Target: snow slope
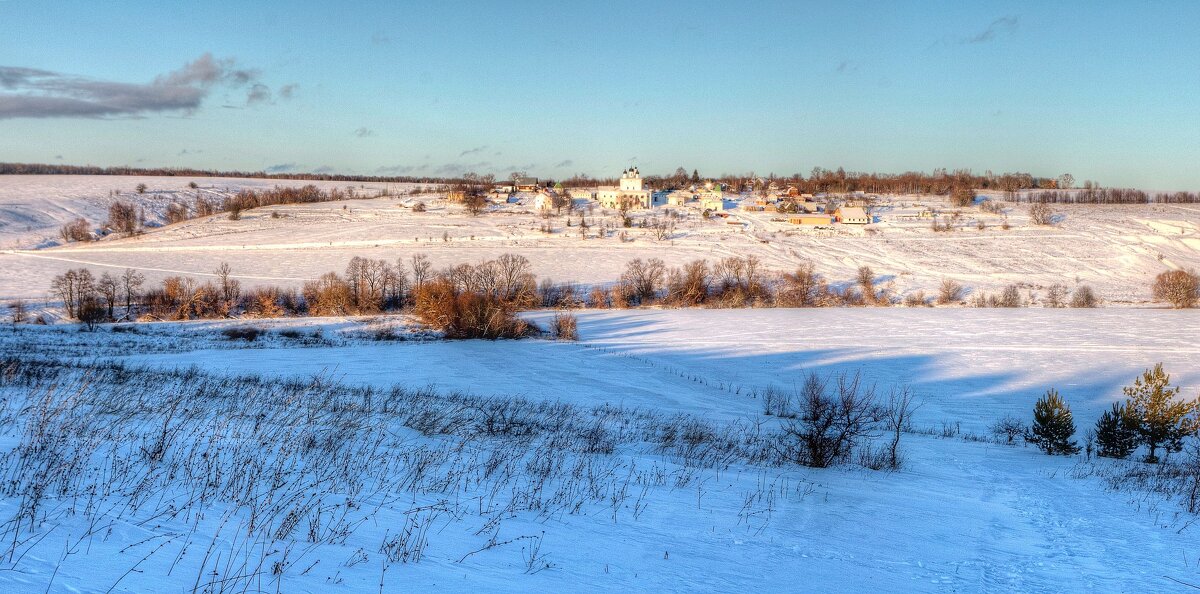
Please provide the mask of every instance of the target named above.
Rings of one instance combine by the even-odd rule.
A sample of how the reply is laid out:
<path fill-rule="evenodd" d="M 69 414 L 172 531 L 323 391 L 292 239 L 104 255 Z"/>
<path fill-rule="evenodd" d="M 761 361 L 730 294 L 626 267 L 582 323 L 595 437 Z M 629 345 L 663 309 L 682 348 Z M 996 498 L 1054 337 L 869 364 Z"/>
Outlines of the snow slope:
<path fill-rule="evenodd" d="M 904 437 L 906 465 L 900 472 L 760 466 L 739 463 L 709 469 L 684 467 L 648 446 L 624 446 L 611 456 L 595 455 L 616 476 L 652 470 L 673 478 L 613 506 L 590 504 L 570 514 L 513 513 L 498 524 L 497 540 L 519 539 L 471 555 L 489 542 L 487 514 L 436 518 L 423 560 L 381 568 L 380 543 L 438 498 L 471 498 L 473 491 L 356 494 L 364 522 L 336 544 L 306 545 L 302 565 L 277 584 L 284 591 L 316 592 L 377 590 L 408 591 L 784 590 L 945 592 L 1184 591 L 1177 581 L 1200 582 L 1200 551 L 1193 527 L 1172 500 L 1106 490 L 1100 471 L 1117 463 L 1046 457 L 1032 449 L 915 433 Z M 980 432 L 1005 413 L 1026 417 L 1035 397 L 1053 385 L 1071 402 L 1082 429 L 1145 367 L 1161 360 L 1188 395 L 1200 391 L 1200 348 L 1187 330 L 1193 314 L 1166 310 L 857 310 L 653 310 L 582 312 L 579 344 L 537 340 L 328 344 L 295 348 L 278 338 L 243 349 L 212 349 L 195 337 L 233 323 L 147 324 L 145 337 L 187 337 L 165 354 L 125 353 L 124 360 L 156 367 L 191 367 L 220 375 L 262 374 L 301 379 L 320 376 L 356 385 L 435 385 L 435 389 L 594 406 L 620 405 L 666 415 L 687 414 L 716 423 L 776 423 L 762 414 L 757 390 L 772 385 L 787 388 L 807 373 L 860 372 L 882 390 L 907 383 L 922 400 L 914 422 L 918 429 L 960 425 L 965 432 Z M 112 529 L 65 548 L 87 528 L 58 517 L 0 579 L 4 591 L 129 591 L 190 590 L 205 546 L 218 552 L 245 551 L 221 533 L 217 518 L 238 518 L 236 511 L 212 506 L 209 520 L 143 519 L 155 507 L 150 500 L 113 518 Z M 328 335 L 347 322 L 305 319 L 271 321 L 271 330 L 327 328 Z M 115 350 L 88 348 L 88 342 L 124 343 L 128 336 L 103 330 L 76 346 L 81 357 Z M 552 567 L 527 575 L 524 560 L 535 538 Z M 40 331 L 49 342 L 68 340 L 59 328 L 0 332 L 6 344 Z M 436 448 L 439 439 L 401 433 L 398 443 Z M 16 513 L 17 499 L 0 496 L 0 519 Z M 266 576 L 252 586 L 271 590 L 277 585 Z M 3 452 L 14 444 L 12 434 L 0 437 Z M 178 501 L 167 490 L 158 500 Z M 201 350 L 183 349 L 193 339 Z"/>
<path fill-rule="evenodd" d="M 360 501 L 371 517 L 341 545 L 309 546 L 301 565 L 311 570 L 287 574 L 282 591 L 329 592 L 384 591 L 686 591 L 971 592 L 1189 592 L 1178 582 L 1200 583 L 1200 548 L 1194 527 L 1171 500 L 1106 490 L 1098 471 L 1116 464 L 1046 456 L 1027 448 L 910 433 L 904 437 L 905 469 L 891 473 L 849 468 L 821 470 L 736 464 L 710 469 L 681 467 L 649 446 L 620 449 L 614 456 L 618 475 L 654 468 L 686 482 L 686 487 L 654 486 L 617 507 L 591 504 L 572 514 L 517 513 L 503 520 L 498 539 L 525 538 L 462 558 L 488 543 L 481 516 L 436 521 L 424 560 L 390 567 L 381 577 L 380 539 L 437 494 L 370 495 Z M 1025 416 L 1042 390 L 1056 385 L 1072 405 L 1081 429 L 1144 367 L 1162 360 L 1187 395 L 1200 391 L 1200 350 L 1189 331 L 1192 313 L 1160 310 L 704 310 L 585 312 L 580 316 L 580 344 L 534 340 L 408 343 L 300 348 L 261 348 L 126 355 L 126 360 L 160 367 L 191 366 L 219 374 L 257 373 L 304 379 L 320 374 L 349 383 L 385 387 L 395 383 L 589 405 L 619 404 L 665 414 L 684 413 L 722 423 L 774 423 L 762 414 L 755 390 L 769 385 L 788 386 L 805 372 L 861 372 L 882 389 L 906 382 L 920 395 L 917 428 L 961 424 L 964 431 L 980 431 L 1005 412 Z M 106 591 L 177 591 L 190 589 L 203 547 L 237 551 L 236 542 L 212 536 L 215 525 L 203 525 L 187 555 L 172 568 L 181 545 L 173 540 L 131 574 L 127 570 L 168 536 L 188 531 L 176 521 L 138 522 L 133 511 L 108 534 L 66 555 L 62 541 L 82 529 L 65 522 L 25 556 L 15 571 L 0 572 L 0 590 Z M 523 560 L 534 536 L 553 567 L 526 575 Z M 10 514 L 16 501 L 0 497 L 0 518 Z M 121 335 L 101 331 L 93 340 L 122 341 Z M 407 443 L 437 443 L 415 435 Z M 267 577 L 254 587 L 275 588 Z"/>
<path fill-rule="evenodd" d="M 539 277 L 584 283 L 613 282 L 629 259 L 657 257 L 674 266 L 699 258 L 757 255 L 769 270 L 783 273 L 810 259 L 831 282 L 850 281 L 859 266 L 870 266 L 898 295 L 920 290 L 932 295 L 943 278 L 953 278 L 978 291 L 994 291 L 1009 283 L 1024 283 L 1025 289 L 1041 295 L 1050 284 L 1088 284 L 1112 304 L 1146 303 L 1152 278 L 1164 269 L 1200 267 L 1200 205 L 1058 206 L 1061 222 L 1052 228 L 1030 225 L 1024 205 L 1011 205 L 1003 216 L 967 210 L 962 229 L 952 233 L 932 233 L 928 221 L 905 220 L 899 214 L 921 208 L 949 209 L 940 198 L 894 197 L 879 209 L 878 221 L 868 233 L 861 229 L 822 231 L 793 227 L 770 213 L 731 209 L 732 218 L 705 220 L 693 209 L 675 209 L 685 215 L 669 239 L 658 242 L 648 228 L 621 229 L 617 213 L 590 206 L 588 239 L 580 238 L 577 216 L 569 228 L 563 216 L 548 219 L 554 233 L 541 232 L 544 221 L 527 203 L 496 206 L 485 216 L 473 217 L 433 195 L 425 195 L 429 212 L 411 212 L 412 197 L 287 206 L 248 212 L 237 222 L 218 216 L 152 229 L 143 236 L 37 250 L 11 249 L 0 253 L 0 298 L 43 298 L 50 276 L 83 264 L 99 271 L 135 267 L 146 271 L 152 282 L 177 273 L 205 277 L 224 261 L 247 283 L 297 284 L 326 272 L 342 270 L 352 256 L 395 259 L 425 252 L 438 267 L 490 258 L 509 251 L 528 257 Z M 29 248 L 77 213 L 101 221 L 109 188 L 124 188 L 126 197 L 140 178 L 0 176 L 0 205 L 7 205 L 0 233 L 0 246 Z M 186 178 L 150 178 L 150 188 L 172 196 L 186 186 Z M 202 180 L 206 185 L 279 185 L 304 183 L 275 180 Z M 663 209 L 635 214 L 635 222 L 663 214 Z M 596 236 L 604 224 L 612 230 L 603 239 Z M 1005 217 L 1012 228 L 1000 228 Z"/>

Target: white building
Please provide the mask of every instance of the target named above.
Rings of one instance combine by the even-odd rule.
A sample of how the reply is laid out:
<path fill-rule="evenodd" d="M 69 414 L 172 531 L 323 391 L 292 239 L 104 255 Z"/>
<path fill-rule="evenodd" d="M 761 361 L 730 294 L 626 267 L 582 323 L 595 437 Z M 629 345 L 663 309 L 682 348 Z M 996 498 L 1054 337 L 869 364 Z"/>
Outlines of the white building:
<path fill-rule="evenodd" d="M 620 208 L 623 203 L 631 208 L 649 209 L 652 205 L 651 192 L 644 188 L 637 166 L 623 171 L 619 187 L 605 186 L 598 188 L 597 199 L 604 208 Z"/>
<path fill-rule="evenodd" d="M 545 211 L 553 209 L 555 196 L 547 191 L 541 191 L 535 196 L 534 203 L 535 209 Z"/>
<path fill-rule="evenodd" d="M 696 196 L 699 201 L 699 206 L 701 210 L 708 210 L 718 212 L 724 210 L 724 199 L 721 187 L 710 182 L 706 182 L 704 188 L 699 191 Z"/>

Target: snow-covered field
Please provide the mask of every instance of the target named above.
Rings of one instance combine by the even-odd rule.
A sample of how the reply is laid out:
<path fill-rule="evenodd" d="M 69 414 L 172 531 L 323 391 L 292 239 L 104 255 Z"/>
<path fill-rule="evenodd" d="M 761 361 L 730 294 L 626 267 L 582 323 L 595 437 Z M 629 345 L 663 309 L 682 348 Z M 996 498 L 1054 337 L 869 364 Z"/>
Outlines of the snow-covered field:
<path fill-rule="evenodd" d="M 353 255 L 393 260 L 424 252 L 438 266 L 485 259 L 510 251 L 528 257 L 538 277 L 585 283 L 607 283 L 616 280 L 628 259 L 657 257 L 674 266 L 699 258 L 757 255 L 772 272 L 792 271 L 802 260 L 810 260 L 832 282 L 849 281 L 859 266 L 870 266 L 898 295 L 921 289 L 933 294 L 942 278 L 952 278 L 977 291 L 992 291 L 1011 283 L 1023 283 L 1027 291 L 1043 295 L 1050 284 L 1090 285 L 1111 305 L 1147 303 L 1152 277 L 1165 269 L 1200 267 L 1200 205 L 1058 206 L 1060 222 L 1052 228 L 1030 225 L 1025 205 L 1010 205 L 1004 215 L 983 213 L 976 208 L 966 210 L 960 231 L 933 233 L 929 222 L 904 216 L 928 207 L 949 211 L 945 201 L 935 197 L 894 197 L 875 211 L 878 222 L 868 230 L 841 228 L 833 232 L 804 229 L 775 220 L 778 215 L 741 209 L 731 200 L 731 219 L 704 220 L 694 209 L 674 209 L 686 214 L 668 240 L 656 241 L 650 229 L 630 229 L 624 242 L 616 213 L 591 205 L 587 217 L 590 227 L 587 240 L 580 237 L 577 215 L 571 228 L 563 217 L 551 217 L 552 234 L 540 230 L 545 223 L 529 204 L 500 204 L 483 216 L 472 217 L 435 195 L 273 207 L 248 212 L 237 222 L 220 215 L 153 229 L 138 237 L 38 249 L 50 245 L 58 225 L 80 214 L 98 225 L 115 188 L 157 213 L 176 196 L 188 196 L 187 178 L 121 178 L 98 176 L 0 176 L 0 246 L 12 248 L 0 253 L 0 298 L 45 298 L 50 277 L 72 267 L 89 266 L 97 272 L 134 267 L 145 271 L 152 282 L 177 273 L 207 278 L 221 262 L 229 262 L 243 282 L 295 285 L 329 271 L 340 271 Z M 302 185 L 294 181 L 199 179 L 202 189 Z M 383 185 L 320 183 L 325 187 L 353 186 L 370 196 Z M 414 213 L 409 207 L 418 199 L 430 203 L 428 213 Z M 145 196 L 131 191 L 140 180 L 151 188 Z M 605 239 L 596 236 L 602 224 L 615 228 Z M 662 214 L 661 206 L 653 213 L 636 213 L 635 220 Z M 1012 228 L 1000 228 L 1005 216 Z"/>
<path fill-rule="evenodd" d="M 1046 455 L 993 440 L 988 427 L 1008 414 L 1029 420 L 1035 399 L 1053 387 L 1071 404 L 1081 436 L 1139 373 L 1161 361 L 1187 397 L 1200 393 L 1200 328 L 1194 312 L 1141 307 L 1094 309 L 891 308 L 580 311 L 578 340 L 443 341 L 405 316 L 103 324 L 92 334 L 68 325 L 0 325 L 0 592 L 284 591 L 674 591 L 1165 592 L 1200 584 L 1200 537 L 1178 498 L 1109 482 L 1140 463 Z M 207 278 L 224 261 L 245 284 L 299 285 L 358 256 L 396 260 L 422 252 L 438 267 L 514 253 L 528 257 L 538 278 L 585 283 L 612 283 L 631 258 L 662 258 L 668 265 L 756 254 L 771 272 L 786 272 L 809 259 L 829 281 L 848 281 L 866 264 L 896 293 L 933 292 L 944 277 L 984 292 L 1017 282 L 1028 295 L 1055 283 L 1092 286 L 1109 305 L 1149 305 L 1149 281 L 1164 269 L 1200 267 L 1200 205 L 1060 206 L 1055 227 L 1031 226 L 1024 205 L 1008 205 L 1004 216 L 966 209 L 961 230 L 937 234 L 913 212 L 949 208 L 939 197 L 889 197 L 868 229 L 805 230 L 729 202 L 731 218 L 707 220 L 689 208 L 665 241 L 646 228 L 621 229 L 617 213 L 581 204 L 589 226 L 581 238 L 578 216 L 541 218 L 528 203 L 497 205 L 475 218 L 437 194 L 407 195 L 408 185 L 317 183 L 371 196 L 384 189 L 404 195 L 275 207 L 157 226 L 136 237 L 58 246 L 57 228 L 78 216 L 98 225 L 114 197 L 135 201 L 155 224 L 171 201 L 304 181 L 78 176 L 0 176 L 0 300 L 29 299 L 34 310 L 56 308 L 47 294 L 51 276 L 82 265 L 100 272 L 137 267 L 154 283 L 173 274 Z M 809 374 L 858 374 L 881 395 L 907 386 L 920 405 L 901 443 L 905 464 L 893 473 L 850 464 L 819 471 L 789 460 L 779 418 L 763 414 L 766 390 L 795 391 Z M 253 341 L 228 331 L 260 328 Z M 552 312 L 524 314 L 544 325 Z"/>
<path fill-rule="evenodd" d="M 522 341 L 403 342 L 337 341 L 295 347 L 278 337 L 216 349 L 222 338 L 203 336 L 233 322 L 143 325 L 150 335 L 180 337 L 166 353 L 119 352 L 124 362 L 161 369 L 197 367 L 195 373 L 152 380 L 153 388 L 130 387 L 118 379 L 94 380 L 115 399 L 99 407 L 83 390 L 70 401 L 103 432 L 148 425 L 129 456 L 139 461 L 162 427 L 179 428 L 165 457 L 130 476 L 125 465 L 80 470 L 82 477 L 122 476 L 114 491 L 103 496 L 46 500 L 43 524 L 22 533 L 12 571 L 0 572 L 0 589 L 17 591 L 99 591 L 187 590 L 206 582 L 232 589 L 303 591 L 415 590 L 560 591 L 640 590 L 1146 592 L 1189 591 L 1177 581 L 1200 584 L 1200 538 L 1180 502 L 1145 493 L 1107 490 L 1104 476 L 1122 463 L 1043 455 L 1033 449 L 974 440 L 995 420 L 1009 413 L 1028 418 L 1036 396 L 1055 386 L 1071 404 L 1082 432 L 1139 372 L 1161 360 L 1187 396 L 1200 392 L 1200 356 L 1190 312 L 1159 310 L 697 310 L 584 312 L 580 316 L 580 342 Z M 761 389 L 793 386 L 807 373 L 859 372 L 882 390 L 906 383 L 920 399 L 913 430 L 901 441 L 907 464 L 897 473 L 851 467 L 817 470 L 731 455 L 716 464 L 699 464 L 682 449 L 663 448 L 642 413 L 750 435 L 775 429 L 778 419 L 762 415 Z M 412 407 L 432 406 L 443 415 L 495 418 L 483 401 L 460 402 L 459 392 L 581 412 L 550 409 L 545 418 L 585 419 L 619 438 L 611 452 L 566 450 L 562 458 L 543 458 L 558 449 L 531 437 L 467 436 L 455 422 L 432 434 L 413 431 Z M 197 475 L 198 451 L 224 458 L 241 443 L 267 478 L 280 457 L 290 460 L 276 479 L 301 515 L 293 532 L 277 539 L 292 503 L 248 528 L 254 503 L 197 498 L 209 482 L 256 494 L 254 477 Z M 20 385 L 6 383 L 1 445 L 7 453 L 19 442 Z M 280 393 L 247 384 L 236 396 L 216 389 L 221 379 L 243 373 L 296 380 Z M 331 320 L 271 321 L 270 333 L 292 330 L 334 336 L 359 322 Z M 414 527 L 428 541 L 419 560 L 398 561 L 396 535 Z M 393 383 L 413 387 L 432 386 L 433 406 L 418 398 L 386 413 Z M 307 466 L 328 458 L 358 471 L 360 480 L 348 481 Z M 334 399 L 317 396 L 329 381 L 375 389 Z M 487 460 L 519 455 L 513 478 L 485 472 Z M 301 447 L 313 423 L 330 423 L 335 439 Z M 0 518 L 13 518 L 22 501 L 8 491 L 0 501 Z M 210 386 L 173 407 L 169 423 L 157 403 L 191 391 Z M 102 329 L 87 339 L 120 344 L 128 335 Z M 61 329 L 30 329 L 46 342 L 66 341 Z M 375 444 L 355 457 L 338 444 Z M 88 361 L 97 350 L 79 346 L 76 354 Z M 5 329 L 5 343 L 30 338 Z M 541 492 L 526 481 L 544 475 Z M 281 578 L 267 568 L 284 561 Z M 257 443 L 262 431 L 280 441 Z M 0 466 L 13 469 L 13 453 Z"/>

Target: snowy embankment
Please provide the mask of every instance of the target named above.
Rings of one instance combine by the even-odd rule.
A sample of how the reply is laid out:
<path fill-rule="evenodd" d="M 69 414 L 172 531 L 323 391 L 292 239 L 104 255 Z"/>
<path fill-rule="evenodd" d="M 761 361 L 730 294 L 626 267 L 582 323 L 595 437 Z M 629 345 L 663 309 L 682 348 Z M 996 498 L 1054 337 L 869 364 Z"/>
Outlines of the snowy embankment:
<path fill-rule="evenodd" d="M 198 366 L 191 373 L 105 372 L 79 383 L 85 372 L 70 367 L 3 376 L 2 465 L 8 473 L 0 509 L 14 552 L 0 578 L 8 590 L 177 591 L 213 583 L 212 590 L 355 591 L 393 590 L 584 591 L 615 590 L 1023 591 L 1171 591 L 1200 581 L 1200 551 L 1190 517 L 1161 496 L 1106 490 L 1103 474 L 1120 463 L 1045 456 L 1032 449 L 919 432 L 947 425 L 978 432 L 1006 412 L 1028 417 L 1034 398 L 1053 385 L 1072 403 L 1082 431 L 1141 369 L 1161 360 L 1189 396 L 1200 390 L 1200 350 L 1185 330 L 1194 314 L 1168 311 L 956 310 L 678 310 L 587 312 L 580 316 L 580 344 L 534 340 L 316 345 L 293 349 L 276 337 L 271 348 L 226 349 L 123 356 L 124 362 L 159 369 Z M 869 471 L 855 466 L 818 470 L 783 463 L 770 439 L 780 420 L 761 414 L 760 388 L 787 387 L 807 372 L 859 372 L 882 387 L 910 384 L 923 404 L 902 444 L 907 464 L 898 472 Z M 24 446 L 37 431 L 56 436 L 44 450 Z M 28 493 L 40 480 L 49 486 L 32 510 Z M 121 342 L 122 335 L 100 330 L 91 340 Z M 279 378 L 233 380 L 244 373 Z M 393 384 L 432 390 L 391 390 Z"/>

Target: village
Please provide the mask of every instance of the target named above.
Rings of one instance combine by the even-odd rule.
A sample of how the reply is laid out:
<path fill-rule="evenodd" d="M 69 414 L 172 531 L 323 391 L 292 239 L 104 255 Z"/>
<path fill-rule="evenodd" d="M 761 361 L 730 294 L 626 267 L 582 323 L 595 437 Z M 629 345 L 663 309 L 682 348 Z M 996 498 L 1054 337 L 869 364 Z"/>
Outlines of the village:
<path fill-rule="evenodd" d="M 771 221 L 804 227 L 830 229 L 841 225 L 859 227 L 878 222 L 871 214 L 871 205 L 879 200 L 879 196 L 858 191 L 843 195 L 802 193 L 795 187 L 762 180 L 761 189 L 755 193 L 753 188 L 737 189 L 718 182 L 708 181 L 679 188 L 671 187 L 659 189 L 648 187 L 638 168 L 634 166 L 622 171 L 618 186 L 566 187 L 560 182 L 544 182 L 535 177 L 514 176 L 510 183 L 498 184 L 486 190 L 478 190 L 489 203 L 525 206 L 541 213 L 557 212 L 565 207 L 576 208 L 598 207 L 620 211 L 653 211 L 657 209 L 685 209 L 700 214 L 704 219 L 717 218 L 736 225 L 741 213 L 768 213 Z M 471 190 L 451 190 L 446 196 L 449 201 L 459 203 L 466 201 Z M 927 219 L 933 216 L 932 210 L 925 209 L 916 214 L 905 215 Z"/>

